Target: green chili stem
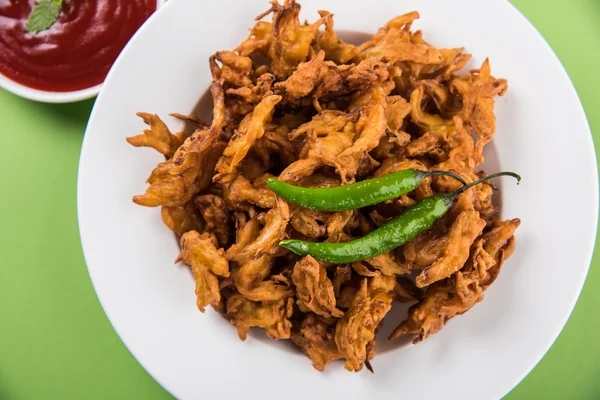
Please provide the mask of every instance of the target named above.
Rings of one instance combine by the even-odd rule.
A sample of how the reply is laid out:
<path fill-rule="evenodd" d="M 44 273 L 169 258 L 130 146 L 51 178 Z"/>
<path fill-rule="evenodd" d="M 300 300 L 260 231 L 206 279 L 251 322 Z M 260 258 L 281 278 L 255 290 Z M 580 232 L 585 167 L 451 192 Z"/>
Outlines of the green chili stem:
<path fill-rule="evenodd" d="M 467 182 L 459 175 L 450 171 L 440 171 L 437 170 L 433 171 L 422 171 L 424 178 L 436 176 L 448 176 L 453 178 L 457 180 L 463 184 L 463 185 L 467 185 Z"/>
<path fill-rule="evenodd" d="M 454 197 L 458 196 L 470 188 L 491 179 L 502 176 L 509 176 L 513 177 L 517 179 L 517 184 L 520 184 L 521 180 L 521 176 L 513 172 L 504 171 L 506 172 L 500 172 L 492 174 L 471 183 L 464 186 L 457 190 L 452 193 Z"/>

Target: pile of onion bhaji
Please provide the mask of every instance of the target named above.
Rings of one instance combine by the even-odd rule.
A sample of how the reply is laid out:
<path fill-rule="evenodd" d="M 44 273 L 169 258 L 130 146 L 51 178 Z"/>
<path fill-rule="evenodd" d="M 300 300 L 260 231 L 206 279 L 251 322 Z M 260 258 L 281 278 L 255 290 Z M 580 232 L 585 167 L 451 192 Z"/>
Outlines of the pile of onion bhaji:
<path fill-rule="evenodd" d="M 394 251 L 348 265 L 335 265 L 296 255 L 277 245 L 284 238 L 338 242 L 363 236 L 423 197 L 460 188 L 460 182 L 444 176 L 426 179 L 415 191 L 394 200 L 354 211 L 318 212 L 288 203 L 270 191 L 265 182 L 270 177 L 304 187 L 332 187 L 408 169 L 453 171 L 470 183 L 483 175 L 477 168 L 483 161 L 482 151 L 495 132 L 494 97 L 506 93 L 507 81 L 492 77 L 488 59 L 477 69 L 459 74 L 470 58 L 463 48 L 439 49 L 424 41 L 421 31 L 411 31 L 411 23 L 420 16 L 416 11 L 390 19 L 369 41 L 356 46 L 342 41 L 334 30 L 333 13 L 319 10 L 320 18 L 313 23 L 299 22 L 300 5 L 293 0 L 273 1 L 270 10 L 259 16 L 247 39 L 232 51 L 219 51 L 211 56 L 213 118 L 210 125 L 193 116 L 173 115 L 198 127 L 189 137 L 182 133 L 172 134 L 157 115 L 138 113 L 149 128 L 139 135 L 127 139 L 131 145 L 152 147 L 166 157 L 151 173 L 145 194 L 132 198 L 139 206 L 161 207 L 163 222 L 180 237 L 181 251 L 178 259 L 191 267 L 196 284 L 197 306 L 202 312 L 210 305 L 236 326 L 240 339 L 245 340 L 250 327 L 261 327 L 272 339 L 291 339 L 311 360 L 318 371 L 336 359 L 345 359 L 345 369 L 359 372 L 375 355 L 375 337 L 394 301 L 414 303 L 406 319 L 391 333 L 390 340 L 408 333 L 416 344 L 441 329 L 448 320 L 465 312 L 483 299 L 483 293 L 498 275 L 504 261 L 513 253 L 519 219 L 500 220 L 492 200 L 493 187 L 485 182 L 460 195 L 448 214 L 430 229 Z M 261 20 L 271 14 L 271 22 Z"/>

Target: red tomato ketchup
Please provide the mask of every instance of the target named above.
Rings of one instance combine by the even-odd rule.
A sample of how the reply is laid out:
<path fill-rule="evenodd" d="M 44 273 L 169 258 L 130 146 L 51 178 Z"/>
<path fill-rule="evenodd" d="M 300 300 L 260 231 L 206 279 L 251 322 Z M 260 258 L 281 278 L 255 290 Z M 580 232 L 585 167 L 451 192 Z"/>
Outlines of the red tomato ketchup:
<path fill-rule="evenodd" d="M 66 92 L 92 87 L 103 82 L 110 68 L 120 52 L 131 37 L 142 24 L 156 9 L 157 0 L 64 0 L 58 20 L 49 29 L 35 34 L 27 33 L 26 28 L 27 18 L 38 0 L 0 0 L 0 73 L 14 81 L 28 87 L 45 91 Z"/>

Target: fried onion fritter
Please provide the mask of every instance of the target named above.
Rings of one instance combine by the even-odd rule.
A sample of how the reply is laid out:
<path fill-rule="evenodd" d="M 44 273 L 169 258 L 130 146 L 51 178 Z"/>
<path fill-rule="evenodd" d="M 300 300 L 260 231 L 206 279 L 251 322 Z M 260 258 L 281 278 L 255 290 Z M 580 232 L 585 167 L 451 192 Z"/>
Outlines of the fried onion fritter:
<path fill-rule="evenodd" d="M 180 236 L 189 231 L 203 231 L 205 227 L 203 219 L 194 205 L 193 201 L 189 201 L 182 206 L 172 207 L 163 206 L 161 209 L 161 218 L 167 227 Z"/>
<path fill-rule="evenodd" d="M 249 327 L 259 327 L 264 328 L 267 335 L 273 339 L 289 339 L 291 334 L 291 323 L 289 319 L 292 315 L 293 311 L 293 299 L 289 298 L 286 300 L 263 302 L 256 302 L 252 301 L 240 294 L 233 294 L 227 301 L 226 310 L 226 315 L 230 320 L 232 324 L 236 325 L 240 339 L 245 341 Z"/>
<path fill-rule="evenodd" d="M 160 205 L 164 206 L 175 207 L 183 205 L 195 195 L 207 187 L 210 182 L 211 174 L 203 171 L 212 171 L 225 147 L 223 142 L 217 141 L 213 135 L 207 130 L 198 130 L 184 142 L 170 159 L 161 163 L 152 172 L 148 180 L 149 186 L 144 195 L 134 196 L 133 201 L 139 205 L 152 207 Z"/>
<path fill-rule="evenodd" d="M 501 220 L 495 203 L 494 188 L 489 182 L 471 188 L 457 197 L 447 214 L 428 229 L 400 248 L 360 262 L 339 265 L 320 262 L 310 256 L 300 257 L 277 244 L 286 238 L 336 243 L 347 242 L 368 234 L 423 198 L 457 190 L 461 185 L 458 180 L 442 176 L 428 177 L 413 191 L 394 199 L 361 209 L 332 212 L 309 210 L 278 198 L 266 183 L 271 178 L 309 188 L 335 187 L 408 169 L 454 172 L 470 183 L 482 177 L 483 150 L 492 140 L 496 127 L 494 109 L 496 96 L 502 96 L 508 88 L 507 80 L 493 77 L 488 58 L 479 68 L 461 72 L 472 57 L 462 47 L 436 48 L 425 40 L 425 33 L 411 28 L 420 15 L 415 11 L 392 18 L 367 41 L 357 45 L 343 41 L 334 28 L 333 14 L 321 9 L 311 22 L 300 22 L 300 5 L 295 0 L 271 1 L 271 7 L 258 17 L 248 36 L 236 49 L 216 51 L 208 60 L 212 81 L 213 114 L 210 126 L 194 115 L 169 114 L 197 129 L 191 134 L 172 130 L 154 113 L 138 113 L 147 126 L 143 133 L 126 139 L 132 146 L 154 148 L 164 158 L 151 173 L 145 193 L 132 199 L 138 205 L 161 208 L 162 221 L 180 238 L 181 251 L 177 260 L 189 265 L 194 276 L 197 306 L 202 313 L 209 305 L 235 325 L 242 341 L 252 326 L 262 328 L 272 339 L 289 339 L 309 357 L 315 369 L 322 371 L 334 360 L 342 359 L 348 371 L 373 370 L 370 361 L 376 356 L 377 334 L 394 302 L 412 303 L 405 320 L 390 334 L 390 340 L 406 334 L 416 343 L 441 330 L 448 320 L 471 309 L 497 277 L 505 260 L 514 252 L 519 219 Z"/>
<path fill-rule="evenodd" d="M 366 277 L 361 283 L 360 288 L 356 294 L 350 307 L 343 317 L 338 320 L 336 327 L 335 340 L 339 350 L 346 360 L 345 368 L 350 371 L 360 371 L 367 360 L 367 346 L 375 337 L 375 331 L 391 307 L 394 296 L 395 279 L 393 277 L 375 276 L 368 282 Z"/>
<path fill-rule="evenodd" d="M 336 302 L 333 285 L 327 274 L 325 267 L 311 256 L 306 256 L 296 263 L 293 270 L 292 279 L 296 289 L 297 302 L 302 312 L 313 312 L 324 317 L 333 317 L 338 318 L 342 316 L 343 312 L 335 307 Z"/>
<path fill-rule="evenodd" d="M 221 299 L 218 277 L 230 277 L 229 264 L 227 260 L 224 256 L 224 250 L 216 247 L 216 238 L 212 235 L 207 233 L 201 234 L 195 231 L 189 231 L 181 236 L 181 252 L 178 258 L 182 260 L 187 264 L 191 266 L 196 284 L 197 305 L 200 311 L 204 313 L 204 309 L 208 304 L 217 307 Z"/>
<path fill-rule="evenodd" d="M 254 109 L 252 113 L 246 116 L 239 126 L 235 134 L 231 139 L 229 144 L 223 152 L 223 156 L 216 165 L 216 169 L 218 173 L 213 179 L 215 181 L 225 181 L 235 170 L 237 166 L 247 154 L 250 149 L 256 140 L 261 138 L 265 132 L 265 125 L 271 118 L 275 105 L 281 100 L 281 96 L 272 95 L 264 98 Z"/>
<path fill-rule="evenodd" d="M 335 341 L 335 326 L 329 325 L 316 317 L 314 314 L 308 313 L 302 322 L 298 333 L 292 331 L 291 340 L 311 359 L 314 368 L 320 371 L 324 371 L 325 367 L 333 361 L 343 357 L 339 350 Z"/>
<path fill-rule="evenodd" d="M 155 114 L 153 114 L 140 112 L 136 114 L 151 128 L 143 131 L 143 134 L 126 138 L 128 143 L 136 147 L 150 147 L 167 157 L 172 157 L 173 155 L 183 142 L 181 135 L 173 135 L 169 130 L 165 123 Z"/>
<path fill-rule="evenodd" d="M 461 269 L 469 257 L 470 251 L 470 247 L 482 231 L 486 224 L 484 220 L 480 218 L 478 211 L 463 211 L 457 218 L 457 219 L 450 229 L 447 245 L 442 255 L 432 264 L 424 269 L 416 279 L 416 283 L 417 287 L 421 288 L 448 277 Z"/>
<path fill-rule="evenodd" d="M 212 232 L 216 235 L 218 242 L 224 248 L 229 242 L 230 231 L 228 211 L 222 198 L 212 194 L 205 194 L 195 198 L 194 203 L 200 212 L 204 221 L 206 222 L 206 229 Z"/>
<path fill-rule="evenodd" d="M 413 334 L 413 342 L 417 343 L 442 329 L 448 320 L 467 311 L 483 299 L 483 293 L 496 278 L 504 262 L 514 251 L 514 233 L 520 222 L 519 218 L 506 221 L 494 220 L 492 229 L 485 233 L 473 245 L 469 259 L 464 267 L 455 274 L 444 280 L 432 284 L 428 289 L 423 299 L 417 304 L 410 308 L 408 318 L 397 327 L 390 336 L 390 340 L 405 334 Z"/>

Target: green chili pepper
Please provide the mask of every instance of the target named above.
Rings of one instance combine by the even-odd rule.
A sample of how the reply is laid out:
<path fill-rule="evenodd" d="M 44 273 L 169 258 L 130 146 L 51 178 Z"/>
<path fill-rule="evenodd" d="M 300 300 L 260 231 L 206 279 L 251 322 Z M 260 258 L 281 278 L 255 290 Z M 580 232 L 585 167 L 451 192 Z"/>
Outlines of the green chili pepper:
<path fill-rule="evenodd" d="M 445 171 L 423 171 L 410 169 L 397 172 L 377 178 L 362 181 L 348 185 L 326 188 L 305 188 L 288 184 L 272 178 L 267 179 L 267 184 L 271 190 L 284 199 L 308 209 L 324 211 L 338 211 L 356 209 L 375 204 L 388 200 L 396 198 L 417 188 L 424 179 L 433 176 L 449 176 L 454 178 L 466 185 L 465 181 L 457 174 Z"/>
<path fill-rule="evenodd" d="M 435 195 L 423 199 L 407 209 L 400 215 L 383 224 L 377 229 L 358 239 L 348 242 L 339 243 L 311 242 L 296 240 L 282 240 L 279 245 L 288 249 L 301 256 L 310 255 L 319 260 L 340 264 L 350 263 L 367 259 L 394 249 L 408 242 L 427 229 L 448 212 L 455 198 L 468 189 L 487 180 L 500 176 L 506 175 L 516 177 L 519 183 L 521 179 L 518 174 L 510 172 L 499 172 L 478 180 L 453 192 Z"/>

